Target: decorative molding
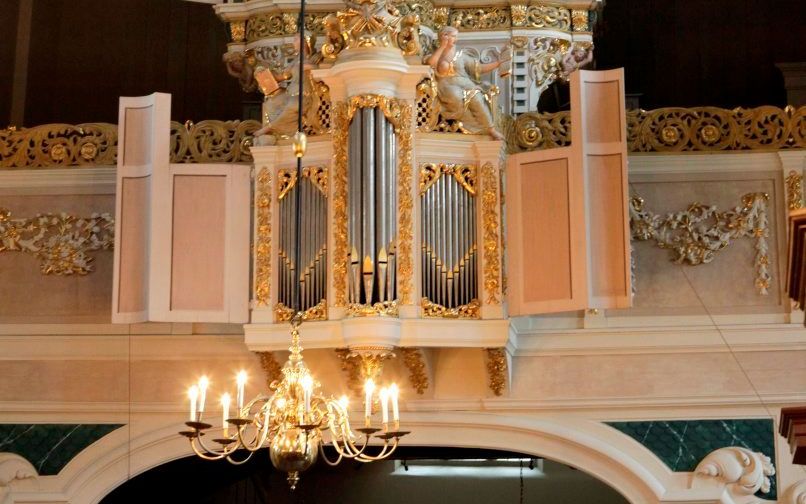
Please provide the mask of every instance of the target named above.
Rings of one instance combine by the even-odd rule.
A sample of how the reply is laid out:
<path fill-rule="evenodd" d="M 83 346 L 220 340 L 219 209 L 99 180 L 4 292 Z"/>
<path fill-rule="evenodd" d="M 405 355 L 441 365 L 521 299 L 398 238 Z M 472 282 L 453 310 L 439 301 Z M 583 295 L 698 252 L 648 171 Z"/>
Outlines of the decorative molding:
<path fill-rule="evenodd" d="M 485 348 L 486 358 L 486 365 L 488 377 L 488 383 L 489 387 L 496 396 L 502 396 L 505 390 L 507 384 L 508 366 L 505 348 Z"/>
<path fill-rule="evenodd" d="M 68 275 L 85 275 L 93 270 L 92 262 L 93 258 L 87 255 L 88 251 L 111 250 L 114 244 L 114 219 L 109 213 L 93 214 L 89 217 L 77 217 L 63 212 L 59 214 L 40 214 L 33 218 L 23 219 L 12 219 L 10 211 L 0 208 L 0 251 L 20 251 L 30 253 L 40 260 L 40 269 L 43 274 Z"/>
<path fill-rule="evenodd" d="M 278 381 L 282 379 L 282 365 L 277 361 L 273 352 L 255 352 L 259 355 L 261 366 L 264 372 L 267 386 L 270 387 L 273 382 Z"/>
<path fill-rule="evenodd" d="M 780 502 L 783 504 L 806 504 L 806 479 L 793 483 L 786 491 Z"/>
<path fill-rule="evenodd" d="M 639 197 L 630 198 L 629 206 L 631 236 L 633 240 L 642 241 L 653 240 L 660 248 L 673 250 L 674 255 L 672 261 L 678 264 L 698 265 L 710 263 L 718 252 L 727 247 L 733 240 L 743 237 L 755 238 L 756 246 L 755 266 L 756 270 L 755 285 L 760 295 L 767 295 L 771 280 L 767 239 L 769 235 L 767 212 L 768 195 L 764 193 L 750 193 L 742 196 L 742 205 L 726 212 L 718 212 L 716 206 L 708 206 L 697 203 L 690 205 L 687 210 L 669 214 L 664 217 L 644 209 L 644 200 Z"/>
<path fill-rule="evenodd" d="M 692 481 L 692 488 L 700 487 L 715 483 L 724 486 L 732 496 L 750 496 L 758 492 L 769 493 L 771 485 L 770 477 L 775 475 L 775 469 L 769 457 L 759 452 L 754 452 L 744 447 L 725 447 L 713 451 L 702 460 L 694 471 L 694 477 Z"/>
<path fill-rule="evenodd" d="M 476 299 L 471 300 L 468 304 L 461 305 L 454 308 L 449 308 L 430 301 L 429 299 L 425 297 L 421 299 L 421 307 L 423 311 L 423 317 L 428 318 L 449 318 L 476 319 L 480 318 L 480 310 L 481 306 L 480 302 Z"/>
<path fill-rule="evenodd" d="M 271 184 L 271 177 L 269 168 L 265 166 L 260 169 L 257 180 L 255 203 L 256 209 L 256 238 L 254 248 L 255 260 L 255 278 L 254 293 L 257 306 L 268 306 L 270 297 L 271 269 L 271 207 L 272 203 Z"/>
<path fill-rule="evenodd" d="M 346 312 L 346 317 L 372 317 L 376 316 L 391 317 L 398 317 L 399 313 L 398 305 L 398 301 L 386 301 L 382 302 L 377 302 L 371 305 L 365 305 L 356 303 L 352 303 L 348 305 Z"/>
<path fill-rule="evenodd" d="M 426 371 L 426 367 L 423 350 L 415 347 L 402 347 L 397 349 L 403 356 L 403 362 L 409 372 L 409 380 L 412 388 L 416 390 L 419 395 L 423 395 L 425 391 L 429 386 L 429 379 Z"/>
<path fill-rule="evenodd" d="M 0 131 L 0 168 L 9 168 L 88 165 L 115 165 L 117 149 L 117 125 L 102 123 L 85 123 L 76 125 L 62 124 L 48 124 L 27 128 L 7 128 Z"/>
<path fill-rule="evenodd" d="M 785 179 L 786 193 L 786 197 L 789 210 L 797 210 L 803 207 L 803 175 L 794 170 L 791 170 Z"/>
<path fill-rule="evenodd" d="M 486 162 L 481 169 L 481 208 L 483 240 L 483 273 L 484 285 L 486 293 L 485 304 L 490 305 L 500 305 L 500 274 L 501 265 L 500 244 L 500 222 L 498 212 L 499 207 L 498 198 L 498 175 L 492 163 Z"/>
<path fill-rule="evenodd" d="M 14 453 L 4 453 L 0 452 L 0 490 L 11 485 L 16 481 L 38 478 L 39 474 L 31 463 L 25 458 Z"/>

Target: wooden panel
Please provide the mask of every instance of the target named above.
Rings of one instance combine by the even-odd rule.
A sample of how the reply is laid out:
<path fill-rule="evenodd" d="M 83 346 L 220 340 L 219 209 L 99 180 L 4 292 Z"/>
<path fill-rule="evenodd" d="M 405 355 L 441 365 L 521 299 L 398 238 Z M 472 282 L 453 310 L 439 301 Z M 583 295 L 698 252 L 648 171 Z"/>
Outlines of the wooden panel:
<path fill-rule="evenodd" d="M 630 236 L 628 210 L 626 123 L 624 96 L 623 69 L 602 72 L 578 71 L 572 75 L 571 89 L 572 109 L 572 144 L 580 146 L 585 190 L 585 223 L 587 235 L 587 268 L 588 308 L 624 308 L 632 305 L 630 261 Z"/>
<path fill-rule="evenodd" d="M 224 291 L 226 198 L 226 176 L 205 176 L 178 175 L 173 178 L 173 225 L 171 293 L 171 310 L 224 310 Z"/>
<path fill-rule="evenodd" d="M 122 164 L 126 166 L 149 164 L 152 156 L 151 135 L 151 125 L 153 118 L 153 107 L 130 108 L 126 108 L 124 114 L 125 126 L 123 130 L 122 142 L 119 146 L 119 153 L 122 158 Z"/>
<path fill-rule="evenodd" d="M 509 313 L 514 316 L 584 309 L 586 288 L 585 236 L 583 196 L 584 190 L 578 149 L 569 147 L 513 155 L 508 159 L 506 192 L 507 230 L 507 257 L 509 286 L 507 297 Z"/>
<path fill-rule="evenodd" d="M 120 250 L 119 271 L 120 278 L 117 294 L 119 298 L 118 312 L 146 313 L 147 308 L 148 256 L 149 230 L 150 176 L 122 178 L 122 190 L 120 196 L 121 212 L 116 224 L 121 238 L 115 248 Z"/>

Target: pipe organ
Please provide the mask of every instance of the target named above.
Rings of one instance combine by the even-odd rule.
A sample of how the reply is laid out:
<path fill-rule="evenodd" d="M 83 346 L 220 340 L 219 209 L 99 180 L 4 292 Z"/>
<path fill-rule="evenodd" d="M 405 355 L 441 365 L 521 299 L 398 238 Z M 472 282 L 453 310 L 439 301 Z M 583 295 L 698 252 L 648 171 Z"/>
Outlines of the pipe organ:
<path fill-rule="evenodd" d="M 327 170 L 323 167 L 304 167 L 299 181 L 295 171 L 283 169 L 278 172 L 278 190 L 280 229 L 278 248 L 279 263 L 278 282 L 278 304 L 281 308 L 280 312 L 307 311 L 326 300 L 327 280 Z M 296 225 L 299 225 L 299 249 L 295 250 Z M 300 208 L 297 208 L 296 191 L 300 191 L 299 200 Z"/>
<path fill-rule="evenodd" d="M 422 292 L 423 302 L 431 302 L 446 308 L 453 309 L 468 305 L 477 301 L 476 185 L 476 169 L 474 165 L 424 163 L 420 169 L 420 173 Z"/>
<path fill-rule="evenodd" d="M 393 125 L 387 120 L 381 108 L 361 108 L 355 113 L 349 128 L 348 167 L 348 282 L 349 302 L 354 305 L 373 305 L 377 303 L 390 303 L 396 300 L 396 261 L 397 217 L 395 193 L 397 185 L 396 174 L 396 139 Z"/>

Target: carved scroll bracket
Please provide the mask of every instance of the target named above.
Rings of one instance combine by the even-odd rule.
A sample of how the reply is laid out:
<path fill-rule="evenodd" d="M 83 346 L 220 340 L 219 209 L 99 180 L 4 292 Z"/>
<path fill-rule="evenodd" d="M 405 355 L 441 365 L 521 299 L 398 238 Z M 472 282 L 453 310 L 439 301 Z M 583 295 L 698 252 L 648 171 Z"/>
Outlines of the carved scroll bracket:
<path fill-rule="evenodd" d="M 758 492 L 766 493 L 770 491 L 771 482 L 770 477 L 776 473 L 770 458 L 762 453 L 739 447 L 725 447 L 713 451 L 700 462 L 695 470 L 691 488 L 703 488 L 724 486 L 730 495 L 740 501 L 744 502 L 748 496 L 752 496 Z"/>
<path fill-rule="evenodd" d="M 491 391 L 497 396 L 501 396 L 508 390 L 511 380 L 511 356 L 505 348 L 485 348 L 486 366 L 488 377 L 488 385 Z"/>

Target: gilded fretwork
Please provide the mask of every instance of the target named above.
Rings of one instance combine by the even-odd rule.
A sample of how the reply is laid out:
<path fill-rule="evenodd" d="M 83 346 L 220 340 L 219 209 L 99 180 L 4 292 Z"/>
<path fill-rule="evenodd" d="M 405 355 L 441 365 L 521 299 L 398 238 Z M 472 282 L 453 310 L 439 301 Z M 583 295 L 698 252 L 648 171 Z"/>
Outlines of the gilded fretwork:
<path fill-rule="evenodd" d="M 501 287 L 500 280 L 501 268 L 500 245 L 500 223 L 498 213 L 499 206 L 498 199 L 498 175 L 495 167 L 488 162 L 481 167 L 481 185 L 482 189 L 481 204 L 483 235 L 483 278 L 486 295 L 485 304 L 492 305 L 500 305 Z"/>
<path fill-rule="evenodd" d="M 419 195 L 424 195 L 435 182 L 444 174 L 453 176 L 462 187 L 472 195 L 476 195 L 476 166 L 467 164 L 439 163 L 422 163 L 420 166 Z"/>
<path fill-rule="evenodd" d="M 756 271 L 755 286 L 759 294 L 767 295 L 771 280 L 767 239 L 769 235 L 767 211 L 768 195 L 764 193 L 751 193 L 743 196 L 741 205 L 727 211 L 719 212 L 716 207 L 694 203 L 685 210 L 661 216 L 644 209 L 644 199 L 637 197 L 631 198 L 629 207 L 631 234 L 633 240 L 642 241 L 652 240 L 661 248 L 671 250 L 674 254 L 672 261 L 678 264 L 698 265 L 712 262 L 717 253 L 727 247 L 733 240 L 743 237 L 755 238 L 755 264 Z"/>
<path fill-rule="evenodd" d="M 109 213 L 93 214 L 88 217 L 79 217 L 65 213 L 55 214 L 40 214 L 32 218 L 14 219 L 9 210 L 0 208 L 0 252 L 9 251 L 27 252 L 40 260 L 40 272 L 46 275 L 84 275 L 93 271 L 92 258 L 87 253 L 94 251 L 112 249 L 114 244 L 114 219 Z"/>

